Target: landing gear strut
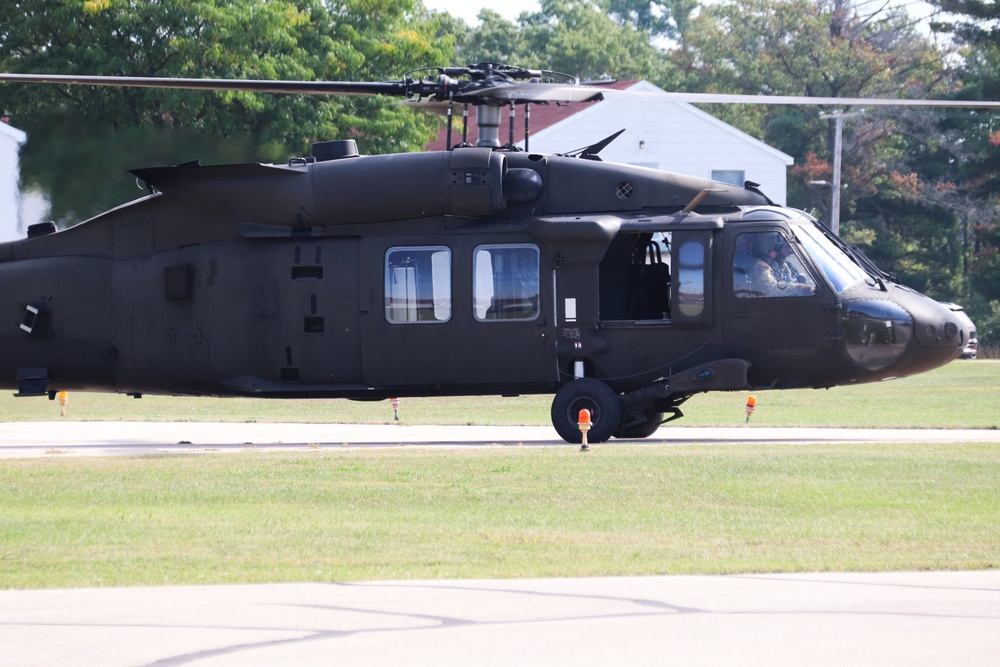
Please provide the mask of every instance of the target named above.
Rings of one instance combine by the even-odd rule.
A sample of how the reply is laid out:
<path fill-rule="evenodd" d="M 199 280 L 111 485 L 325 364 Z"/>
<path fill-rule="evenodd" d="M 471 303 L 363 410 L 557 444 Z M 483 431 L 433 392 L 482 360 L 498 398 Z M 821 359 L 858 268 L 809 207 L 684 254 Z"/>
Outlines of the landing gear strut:
<path fill-rule="evenodd" d="M 637 439 L 646 438 L 654 434 L 664 421 L 664 413 L 658 411 L 652 410 L 642 412 L 643 419 L 639 420 L 634 420 L 627 426 L 622 426 L 614 431 L 614 437 L 621 439 Z"/>

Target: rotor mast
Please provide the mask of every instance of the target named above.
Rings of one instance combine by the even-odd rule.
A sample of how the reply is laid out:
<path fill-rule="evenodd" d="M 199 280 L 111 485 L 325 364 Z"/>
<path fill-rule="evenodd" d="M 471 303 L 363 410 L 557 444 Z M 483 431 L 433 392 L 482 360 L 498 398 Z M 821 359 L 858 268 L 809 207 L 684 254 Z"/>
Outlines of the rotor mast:
<path fill-rule="evenodd" d="M 577 79 L 567 74 L 509 66 L 493 63 L 481 63 L 464 67 L 438 68 L 438 80 L 441 90 L 425 94 L 427 102 L 434 103 L 447 99 L 449 106 L 456 101 L 471 104 L 475 107 L 475 121 L 477 129 L 476 147 L 501 148 L 500 134 L 504 108 L 509 108 L 513 118 L 515 104 L 523 104 L 526 108 L 531 102 L 545 103 L 552 101 L 584 101 L 600 99 L 600 95 L 579 86 Z M 554 96 L 555 86 L 561 91 L 569 87 L 569 92 L 562 92 Z"/>
<path fill-rule="evenodd" d="M 490 104 L 476 104 L 476 110 L 477 140 L 475 146 L 480 147 L 499 148 L 501 145 L 499 139 L 500 128 L 502 116 L 502 107 Z"/>

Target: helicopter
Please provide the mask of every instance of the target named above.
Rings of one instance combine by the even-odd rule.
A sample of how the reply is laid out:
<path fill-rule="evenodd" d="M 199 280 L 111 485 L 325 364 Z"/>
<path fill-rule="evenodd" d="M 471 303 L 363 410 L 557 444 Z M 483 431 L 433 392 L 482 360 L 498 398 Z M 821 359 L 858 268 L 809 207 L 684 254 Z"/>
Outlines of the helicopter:
<path fill-rule="evenodd" d="M 643 167 L 603 162 L 598 155 L 614 136 L 570 154 L 541 155 L 500 141 L 503 112 L 521 104 L 599 101 L 609 92 L 557 73 L 488 63 L 431 69 L 437 76 L 376 82 L 315 82 L 0 74 L 6 82 L 179 88 L 329 95 L 392 95 L 416 105 L 447 107 L 449 151 L 361 156 L 353 139 L 316 142 L 310 155 L 279 164 L 183 165 L 135 169 L 149 194 L 62 231 L 49 222 L 31 226 L 25 239 L 0 244 L 0 386 L 23 396 L 55 396 L 60 390 L 148 394 L 373 400 L 419 396 L 552 394 L 551 421 L 561 439 L 580 444 L 579 412 L 591 411 L 589 442 L 649 437 L 663 424 L 681 418 L 684 401 L 701 392 L 828 387 L 896 378 L 931 370 L 956 358 L 967 343 L 967 331 L 949 308 L 899 283 L 806 212 L 776 205 L 751 181 L 742 187 Z M 877 104 L 877 100 L 673 94 L 678 101 Z M 479 136 L 474 145 L 452 134 L 455 104 L 474 107 Z M 884 100 L 889 105 L 954 106 L 953 102 Z"/>

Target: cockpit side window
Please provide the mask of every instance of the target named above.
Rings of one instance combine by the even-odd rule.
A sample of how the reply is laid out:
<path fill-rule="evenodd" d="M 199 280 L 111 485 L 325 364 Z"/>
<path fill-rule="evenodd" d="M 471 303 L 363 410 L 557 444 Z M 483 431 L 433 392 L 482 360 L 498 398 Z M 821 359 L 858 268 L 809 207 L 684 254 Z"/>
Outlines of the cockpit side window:
<path fill-rule="evenodd" d="M 816 282 L 795 250 L 781 233 L 776 231 L 743 232 L 737 236 L 733 262 L 733 287 L 735 296 L 739 298 L 774 298 L 815 295 L 817 289 Z"/>
<path fill-rule="evenodd" d="M 798 239 L 819 269 L 826 277 L 836 291 L 842 293 L 847 289 L 869 278 L 863 269 L 842 250 L 836 246 L 814 225 L 796 225 L 792 228 Z"/>

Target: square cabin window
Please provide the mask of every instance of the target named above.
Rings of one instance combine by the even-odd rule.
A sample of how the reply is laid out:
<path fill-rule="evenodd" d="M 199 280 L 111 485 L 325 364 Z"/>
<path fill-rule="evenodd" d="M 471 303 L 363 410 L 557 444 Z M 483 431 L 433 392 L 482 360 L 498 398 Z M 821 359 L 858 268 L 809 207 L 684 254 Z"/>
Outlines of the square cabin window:
<path fill-rule="evenodd" d="M 521 320 L 535 320 L 540 314 L 539 291 L 539 249 L 531 244 L 513 245 L 479 245 L 474 252 L 474 316 L 478 321 Z"/>
<path fill-rule="evenodd" d="M 385 316 L 389 323 L 438 323 L 450 321 L 452 302 L 451 287 L 451 250 L 444 246 L 424 246 L 420 247 L 394 247 L 387 250 L 385 257 Z"/>

